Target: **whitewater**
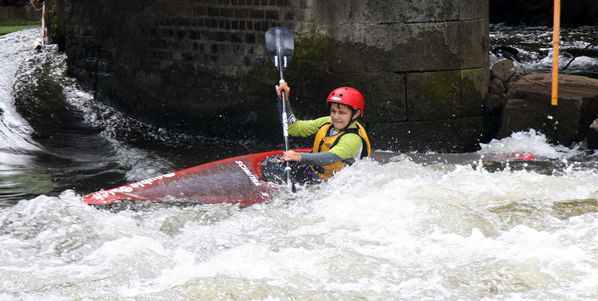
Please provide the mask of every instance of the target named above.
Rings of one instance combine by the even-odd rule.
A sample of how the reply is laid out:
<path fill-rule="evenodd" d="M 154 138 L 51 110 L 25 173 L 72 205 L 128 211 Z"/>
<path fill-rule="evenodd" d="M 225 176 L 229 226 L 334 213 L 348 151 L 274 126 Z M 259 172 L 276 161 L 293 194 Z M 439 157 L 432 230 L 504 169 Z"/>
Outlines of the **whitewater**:
<path fill-rule="evenodd" d="M 0 37 L 0 105 L 2 109 L 1 190 L 19 188 L 21 198 L 13 195 L 0 206 L 0 300 L 595 300 L 598 288 L 598 155 L 578 145 L 571 147 L 550 144 L 542 133 L 531 130 L 480 145 L 480 152 L 533 152 L 538 160 L 494 165 L 482 162 L 460 165 L 421 165 L 407 159 L 383 164 L 363 159 L 322 185 L 279 195 L 274 200 L 244 208 L 228 204 L 204 205 L 132 204 L 111 210 L 88 206 L 81 200 L 90 180 L 99 181 L 105 177 L 61 177 L 70 184 L 52 184 L 58 170 L 72 174 L 83 170 L 90 174 L 116 173 L 119 179 L 105 184 L 110 189 L 117 182 L 135 181 L 169 172 L 178 163 L 156 151 L 132 145 L 114 133 L 124 118 L 114 109 L 95 102 L 91 93 L 83 91 L 65 75 L 64 56 L 49 45 L 36 53 L 37 30 L 27 30 Z M 108 154 L 93 157 L 88 151 L 79 150 L 77 165 L 41 164 L 38 157 L 58 152 L 37 140 L 30 121 L 20 116 L 15 106 L 20 84 L 36 81 L 28 76 L 31 70 L 45 65 L 63 88 L 66 103 L 78 113 L 82 123 L 96 130 L 85 135 L 102 142 Z M 33 189 L 19 183 L 36 176 L 45 184 Z M 78 140 L 66 140 L 66 147 L 83 149 Z M 81 167 L 94 163 L 94 170 Z"/>

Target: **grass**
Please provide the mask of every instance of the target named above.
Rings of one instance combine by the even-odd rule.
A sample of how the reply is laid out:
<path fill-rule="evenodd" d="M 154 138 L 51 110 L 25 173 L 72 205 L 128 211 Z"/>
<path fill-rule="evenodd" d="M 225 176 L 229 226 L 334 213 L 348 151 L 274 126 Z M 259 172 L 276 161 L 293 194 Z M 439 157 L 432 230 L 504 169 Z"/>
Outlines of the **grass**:
<path fill-rule="evenodd" d="M 2 20 L 4 21 L 0 21 L 0 36 L 13 32 L 25 29 L 39 27 L 41 26 L 41 21 L 31 21 L 11 20 Z"/>
<path fill-rule="evenodd" d="M 11 26 L 0 26 L 0 36 L 10 33 L 25 29 L 38 27 L 42 25 L 41 24 L 39 25 L 31 25 Z"/>

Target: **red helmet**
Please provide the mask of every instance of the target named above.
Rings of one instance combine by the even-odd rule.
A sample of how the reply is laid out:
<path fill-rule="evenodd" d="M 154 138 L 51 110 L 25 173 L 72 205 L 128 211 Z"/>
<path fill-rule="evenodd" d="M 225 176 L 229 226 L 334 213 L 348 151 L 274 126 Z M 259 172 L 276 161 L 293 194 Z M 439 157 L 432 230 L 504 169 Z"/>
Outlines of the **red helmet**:
<path fill-rule="evenodd" d="M 332 91 L 329 95 L 327 99 L 327 103 L 338 103 L 347 105 L 351 106 L 355 110 L 359 109 L 362 116 L 364 112 L 364 99 L 361 93 L 357 90 L 353 88 L 349 87 L 341 87 Z"/>

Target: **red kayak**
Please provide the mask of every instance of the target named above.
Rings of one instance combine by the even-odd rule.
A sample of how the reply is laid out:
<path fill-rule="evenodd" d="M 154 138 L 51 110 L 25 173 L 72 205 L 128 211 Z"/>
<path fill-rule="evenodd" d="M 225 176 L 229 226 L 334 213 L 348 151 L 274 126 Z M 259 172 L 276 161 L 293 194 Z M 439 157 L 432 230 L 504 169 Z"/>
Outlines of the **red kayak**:
<path fill-rule="evenodd" d="M 272 199 L 277 190 L 275 186 L 265 180 L 261 171 L 261 163 L 266 158 L 283 153 L 283 150 L 273 151 L 239 156 L 212 162 L 179 171 L 166 174 L 108 190 L 102 190 L 88 195 L 83 198 L 87 204 L 102 205 L 109 205 L 117 201 L 127 200 L 134 201 L 189 201 L 206 204 L 219 203 L 232 203 L 247 206 L 266 201 Z M 535 157 L 530 153 L 488 154 L 402 154 L 387 152 L 374 152 L 372 156 L 374 160 L 384 163 L 391 161 L 395 158 L 401 159 L 406 158 L 415 162 L 425 164 L 459 164 L 476 162 L 480 160 L 487 161 L 502 162 L 512 160 L 531 160 Z M 311 149 L 296 149 L 295 151 L 307 152 Z"/>
<path fill-rule="evenodd" d="M 102 190 L 88 195 L 83 198 L 87 204 L 102 205 L 108 205 L 120 200 L 149 201 L 180 200 L 189 200 L 205 204 L 218 203 L 238 203 L 242 206 L 247 206 L 272 199 L 274 194 L 277 190 L 274 186 L 264 180 L 260 170 L 260 163 L 268 157 L 284 153 L 283 149 L 279 150 L 229 158 L 204 164 L 118 187 L 110 190 Z M 308 151 L 311 149 L 301 149 L 296 151 Z"/>

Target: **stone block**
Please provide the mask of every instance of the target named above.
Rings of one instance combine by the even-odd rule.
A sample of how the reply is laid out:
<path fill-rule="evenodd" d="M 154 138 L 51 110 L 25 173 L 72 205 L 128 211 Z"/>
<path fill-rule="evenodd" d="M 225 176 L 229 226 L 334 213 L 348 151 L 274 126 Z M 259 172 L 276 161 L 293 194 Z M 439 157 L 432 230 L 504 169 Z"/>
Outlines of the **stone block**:
<path fill-rule="evenodd" d="M 409 121 L 416 121 L 446 119 L 454 119 L 462 116 L 461 87 L 461 76 L 460 71 L 442 71 L 438 72 L 407 73 L 406 86 L 407 115 Z"/>
<path fill-rule="evenodd" d="M 265 18 L 271 20 L 278 20 L 280 18 L 280 14 L 279 11 L 273 10 L 269 10 L 265 12 Z"/>
<path fill-rule="evenodd" d="M 327 35 L 335 40 L 343 42 L 352 43 L 364 43 L 367 35 L 364 25 L 360 23 L 346 23 L 344 24 L 332 25 L 326 26 Z"/>
<path fill-rule="evenodd" d="M 489 32 L 488 21 L 485 19 L 481 19 L 477 20 L 463 21 L 456 22 L 457 29 L 449 31 L 450 38 L 457 42 L 457 53 L 460 63 L 459 69 L 478 68 L 483 67 L 488 69 L 489 63 Z M 456 32 L 457 36 L 451 36 Z"/>
<path fill-rule="evenodd" d="M 264 11 L 263 10 L 253 9 L 250 12 L 250 18 L 255 19 L 264 19 L 265 15 Z"/>
<path fill-rule="evenodd" d="M 459 20 L 482 19 L 489 19 L 489 0 L 460 0 L 459 3 Z"/>
<path fill-rule="evenodd" d="M 484 103 L 488 96 L 489 76 L 489 70 L 486 68 L 479 68 L 477 69 L 467 69 L 461 71 L 461 77 L 462 83 L 461 82 L 462 91 L 461 91 L 463 110 L 463 116 L 479 116 L 484 114 Z"/>
<path fill-rule="evenodd" d="M 362 73 L 362 74 L 343 76 L 338 83 L 339 86 L 350 86 L 359 90 L 363 95 L 365 99 L 365 119 L 370 122 L 398 122 L 407 120 L 405 93 L 405 74 L 387 73 Z"/>
<path fill-rule="evenodd" d="M 401 23 L 405 22 L 405 1 L 401 0 L 366 0 L 366 6 L 364 18 L 365 23 Z"/>
<path fill-rule="evenodd" d="M 426 1 L 416 0 L 407 0 L 405 3 L 405 8 L 406 22 L 432 22 L 451 21 L 458 20 L 459 16 L 459 0 L 430 0 Z"/>
<path fill-rule="evenodd" d="M 366 7 L 366 1 L 360 0 L 314 0 L 312 7 L 312 20 L 315 24 L 322 25 L 331 25 L 364 23 L 364 19 Z"/>
<path fill-rule="evenodd" d="M 235 8 L 233 12 L 234 17 L 238 19 L 244 19 L 249 17 L 249 10 L 246 8 Z"/>
<path fill-rule="evenodd" d="M 366 45 L 370 46 L 373 54 L 368 61 L 372 71 L 377 70 L 404 72 L 417 70 L 421 71 L 458 69 L 460 65 L 457 40 L 450 38 L 447 33 L 453 30 L 457 30 L 456 24 L 436 23 L 418 23 L 414 24 L 376 24 L 366 25 L 365 32 L 369 33 L 365 38 Z"/>
<path fill-rule="evenodd" d="M 370 47 L 367 51 L 371 53 L 368 60 L 371 72 L 377 70 L 398 72 L 442 70 L 473 68 L 480 68 L 488 65 L 488 50 L 485 43 L 488 36 L 487 23 L 484 30 L 484 22 L 480 20 L 472 21 L 437 23 L 423 23 L 403 24 L 399 23 L 383 24 L 366 24 L 363 30 L 365 34 L 365 44 Z"/>

